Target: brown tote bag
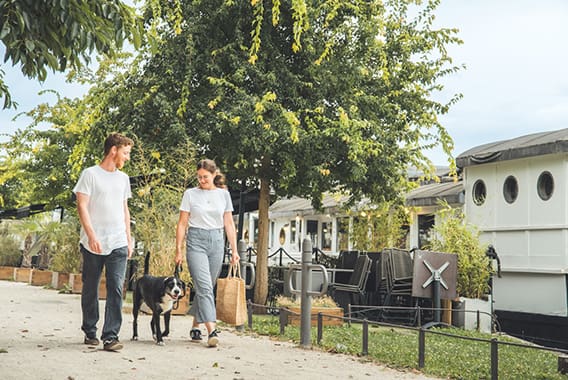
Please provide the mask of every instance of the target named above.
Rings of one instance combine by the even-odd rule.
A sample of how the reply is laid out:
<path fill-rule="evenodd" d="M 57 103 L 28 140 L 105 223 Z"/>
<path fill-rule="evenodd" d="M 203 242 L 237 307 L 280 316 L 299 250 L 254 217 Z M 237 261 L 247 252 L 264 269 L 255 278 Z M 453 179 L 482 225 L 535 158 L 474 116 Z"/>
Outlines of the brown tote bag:
<path fill-rule="evenodd" d="M 247 312 L 245 290 L 245 280 L 241 277 L 240 266 L 238 263 L 230 266 L 228 274 L 226 278 L 219 278 L 217 281 L 216 305 L 217 319 L 229 324 L 237 326 L 244 325 L 247 319 Z"/>

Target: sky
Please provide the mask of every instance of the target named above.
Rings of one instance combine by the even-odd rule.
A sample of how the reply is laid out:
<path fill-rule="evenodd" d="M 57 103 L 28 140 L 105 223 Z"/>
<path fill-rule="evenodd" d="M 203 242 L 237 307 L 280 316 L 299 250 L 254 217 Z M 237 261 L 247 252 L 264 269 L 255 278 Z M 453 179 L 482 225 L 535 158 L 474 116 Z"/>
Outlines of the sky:
<path fill-rule="evenodd" d="M 436 12 L 436 26 L 460 29 L 458 35 L 464 41 L 463 45 L 449 46 L 448 50 L 456 65 L 465 64 L 465 69 L 444 79 L 445 91 L 435 96 L 440 100 L 448 99 L 452 94 L 461 93 L 464 97 L 451 108 L 449 113 L 440 117 L 440 121 L 454 140 L 454 157 L 478 145 L 538 132 L 568 128 L 568 50 L 566 41 L 568 37 L 568 0 L 442 0 Z M 5 79 L 10 88 L 13 100 L 19 103 L 18 111 L 0 109 L 0 133 L 9 134 L 29 124 L 29 119 L 23 116 L 12 122 L 16 114 L 29 110 L 39 103 L 48 102 L 53 105 L 56 99 L 53 94 L 36 95 L 43 89 L 54 89 L 64 96 L 77 97 L 87 92 L 88 87 L 65 83 L 64 75 L 51 73 L 43 84 L 27 79 L 20 74 L 19 69 L 2 64 L 1 68 L 6 72 Z M 447 158 L 440 149 L 426 152 L 435 165 L 447 165 Z M 0 135 L 0 141 L 5 141 L 7 137 Z"/>

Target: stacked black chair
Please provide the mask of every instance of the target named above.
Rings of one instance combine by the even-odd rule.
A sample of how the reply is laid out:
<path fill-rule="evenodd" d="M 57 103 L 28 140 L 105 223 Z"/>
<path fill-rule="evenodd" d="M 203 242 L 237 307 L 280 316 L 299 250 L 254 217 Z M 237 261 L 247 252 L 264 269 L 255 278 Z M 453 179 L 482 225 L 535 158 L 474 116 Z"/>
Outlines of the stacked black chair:
<path fill-rule="evenodd" d="M 354 270 L 357 260 L 361 253 L 357 250 L 342 250 L 339 254 L 336 268 L 341 269 L 347 269 Z M 334 283 L 341 283 L 345 284 L 349 282 L 350 277 L 351 273 L 347 272 L 336 272 Z"/>
<path fill-rule="evenodd" d="M 384 291 L 384 295 L 383 306 L 412 306 L 412 301 L 413 261 L 409 251 L 400 249 L 390 248 L 382 250 L 382 260 L 383 262 L 382 269 L 385 281 L 381 290 Z M 412 311 L 400 311 L 396 309 L 386 309 L 382 316 L 384 320 L 400 323 L 404 323 L 413 324 L 415 316 Z"/>
<path fill-rule="evenodd" d="M 348 304 L 361 304 L 363 297 L 366 293 L 366 288 L 371 266 L 371 259 L 366 255 L 359 255 L 355 264 L 354 269 L 350 276 L 348 283 L 345 284 L 336 282 L 331 284 L 329 290 L 331 295 L 340 306 L 346 309 Z"/>

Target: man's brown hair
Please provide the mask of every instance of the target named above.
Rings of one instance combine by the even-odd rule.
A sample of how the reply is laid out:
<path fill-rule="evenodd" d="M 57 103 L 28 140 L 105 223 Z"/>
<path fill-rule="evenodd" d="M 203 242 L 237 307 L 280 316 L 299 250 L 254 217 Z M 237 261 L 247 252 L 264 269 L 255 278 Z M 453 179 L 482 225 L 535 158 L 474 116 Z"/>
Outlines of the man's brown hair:
<path fill-rule="evenodd" d="M 119 133 L 111 133 L 106 139 L 104 143 L 104 156 L 108 155 L 112 147 L 116 146 L 118 148 L 125 146 L 133 146 L 134 144 L 133 140 Z"/>

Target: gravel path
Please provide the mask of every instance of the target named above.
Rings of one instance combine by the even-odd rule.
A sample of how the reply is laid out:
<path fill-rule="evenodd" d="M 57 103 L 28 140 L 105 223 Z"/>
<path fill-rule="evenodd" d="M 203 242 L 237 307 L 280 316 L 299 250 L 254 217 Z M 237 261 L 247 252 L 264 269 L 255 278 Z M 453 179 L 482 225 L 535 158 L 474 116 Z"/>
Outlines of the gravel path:
<path fill-rule="evenodd" d="M 150 317 L 145 315 L 139 317 L 140 341 L 129 341 L 132 331 L 132 316 L 124 312 L 121 341 L 126 345 L 120 352 L 105 352 L 101 346 L 91 347 L 82 344 L 80 295 L 60 294 L 56 291 L 9 281 L 0 281 L 0 379 L 59 380 L 104 379 L 267 379 L 429 379 L 420 373 L 398 371 L 353 357 L 300 348 L 294 344 L 274 341 L 264 337 L 257 338 L 239 334 L 231 329 L 222 329 L 219 347 L 209 348 L 202 344 L 191 343 L 188 336 L 191 325 L 191 316 L 172 316 L 170 337 L 165 339 L 166 346 L 156 346 L 152 340 L 149 325 Z M 101 321 L 104 308 L 104 301 L 101 301 Z"/>

